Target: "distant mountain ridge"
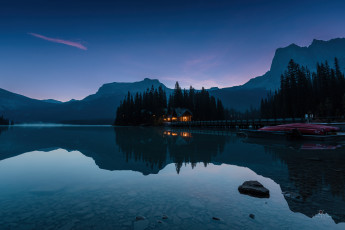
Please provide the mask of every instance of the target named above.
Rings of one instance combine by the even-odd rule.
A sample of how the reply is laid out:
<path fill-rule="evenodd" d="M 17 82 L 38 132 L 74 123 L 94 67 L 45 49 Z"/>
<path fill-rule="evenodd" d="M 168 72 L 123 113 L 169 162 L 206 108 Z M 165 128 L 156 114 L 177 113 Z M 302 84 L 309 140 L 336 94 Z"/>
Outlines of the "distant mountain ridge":
<path fill-rule="evenodd" d="M 157 88 L 160 86 L 169 94 L 174 90 L 169 88 L 156 79 L 152 79 L 146 78 L 142 81 L 127 83 L 121 83 L 115 82 L 102 85 L 96 93 L 88 96 L 81 100 L 71 100 L 67 102 L 60 102 L 52 99 L 44 100 L 39 100 L 30 98 L 1 89 L 0 90 L 0 114 L 16 122 L 25 123 L 49 122 L 56 123 L 101 124 L 112 124 L 115 118 L 116 109 L 123 98 L 127 95 L 128 91 L 134 94 L 137 92 L 142 92 L 151 87 Z M 230 87 L 221 89 L 214 87 L 208 89 L 210 94 L 222 100 L 223 103 L 226 108 L 234 108 L 238 110 L 243 111 L 252 107 L 254 108 L 260 105 L 261 98 L 265 97 L 270 90 L 279 88 L 280 82 L 280 76 L 285 70 L 290 59 L 294 59 L 296 63 L 308 67 L 311 71 L 315 70 L 317 62 L 321 62 L 328 61 L 331 66 L 333 65 L 334 57 L 338 58 L 342 70 L 344 70 L 345 64 L 345 38 L 339 38 L 326 41 L 314 40 L 310 46 L 306 47 L 302 47 L 292 44 L 284 48 L 277 49 L 269 71 L 262 76 L 257 77 L 250 80 L 242 86 Z"/>
<path fill-rule="evenodd" d="M 9 110 L 14 110 L 20 108 L 30 107 L 34 107 L 39 106 L 44 104 L 47 105 L 51 103 L 44 101 L 46 100 L 40 100 L 29 98 L 19 94 L 13 93 L 9 91 L 0 88 L 0 111 Z"/>
<path fill-rule="evenodd" d="M 326 41 L 318 40 L 314 39 L 310 46 L 305 47 L 301 47 L 295 44 L 292 44 L 284 48 L 278 48 L 275 53 L 270 69 L 270 70 L 263 75 L 258 77 L 253 78 L 246 83 L 240 87 L 244 89 L 250 89 L 263 88 L 269 90 L 273 90 L 279 88 L 280 84 L 280 78 L 281 74 L 285 71 L 287 66 L 290 59 L 292 59 L 297 63 L 308 68 L 312 72 L 316 70 L 316 64 L 327 61 L 331 67 L 334 63 L 334 59 L 336 56 L 343 71 L 345 67 L 345 38 L 337 38 Z"/>
<path fill-rule="evenodd" d="M 102 97 L 111 96 L 115 94 L 123 94 L 127 95 L 128 91 L 132 94 L 134 94 L 138 92 L 141 92 L 153 86 L 154 88 L 158 88 L 161 86 L 165 91 L 169 92 L 172 90 L 168 88 L 157 79 L 152 79 L 146 78 L 142 81 L 134 82 L 133 83 L 123 82 L 118 82 L 108 83 L 101 86 L 95 94 L 90 95 L 83 99 L 84 100 L 90 100 Z"/>
<path fill-rule="evenodd" d="M 36 122 L 53 123 L 94 124 L 112 124 L 115 118 L 116 109 L 121 101 L 126 96 L 129 90 L 133 94 L 140 92 L 152 87 L 158 88 L 160 86 L 169 93 L 173 90 L 166 87 L 166 86 L 155 79 L 146 78 L 142 81 L 130 83 L 111 83 L 105 84 L 94 94 L 88 96 L 81 100 L 71 100 L 67 102 L 60 102 L 52 99 L 44 100 L 39 100 L 30 98 L 4 90 L 0 89 L 0 114 L 5 116 L 16 122 L 23 123 L 38 123 Z"/>
<path fill-rule="evenodd" d="M 63 102 L 53 99 L 43 99 L 45 100 L 41 100 L 49 103 L 54 103 L 59 104 L 63 103 Z"/>
<path fill-rule="evenodd" d="M 127 83 L 117 83 L 117 82 L 105 84 L 94 94 L 88 96 L 81 100 L 73 100 L 66 102 L 61 102 L 53 100 L 39 100 L 30 98 L 4 90 L 0 90 L 0 114 L 18 123 L 60 123 L 83 124 L 112 124 L 115 118 L 116 110 L 120 103 L 128 93 L 134 94 L 138 92 L 142 92 L 152 87 L 157 88 L 161 86 L 168 94 L 172 93 L 173 89 L 168 88 L 157 79 L 152 79 L 146 78 L 142 81 Z M 246 90 L 236 91 L 225 89 L 214 88 L 209 89 L 210 94 L 222 100 L 225 107 L 231 108 L 233 107 L 243 110 L 249 108 L 252 102 L 254 106 L 259 104 L 261 96 L 265 96 L 267 92 L 264 90 Z M 237 99 L 239 94 L 242 99 Z"/>

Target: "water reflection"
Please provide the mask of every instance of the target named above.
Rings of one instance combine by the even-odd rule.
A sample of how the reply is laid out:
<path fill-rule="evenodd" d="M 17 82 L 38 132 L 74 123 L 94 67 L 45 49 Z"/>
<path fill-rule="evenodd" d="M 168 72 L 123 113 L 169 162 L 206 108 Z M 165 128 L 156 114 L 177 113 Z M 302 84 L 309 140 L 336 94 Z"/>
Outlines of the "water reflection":
<path fill-rule="evenodd" d="M 326 210 L 336 222 L 343 222 L 345 219 L 345 159 L 344 149 L 341 145 L 333 144 L 300 143 L 300 148 L 287 147 L 287 145 L 280 145 L 264 143 L 265 152 L 271 154 L 282 162 L 287 166 L 288 176 L 288 180 L 273 175 L 270 177 L 279 183 L 289 205 L 291 210 L 295 212 L 300 212 L 310 217 L 312 217 L 317 214 L 317 210 L 322 211 Z M 305 146 L 317 146 L 312 148 L 305 148 Z"/>
<path fill-rule="evenodd" d="M 212 161 L 212 158 L 223 152 L 226 141 L 230 137 L 212 135 L 194 134 L 192 138 L 192 133 L 184 131 L 172 131 L 157 129 L 153 129 L 130 127 L 122 127 L 120 128 L 115 128 L 116 138 L 116 143 L 122 153 L 125 153 L 127 162 L 131 159 L 144 162 L 152 169 L 156 168 L 161 169 L 167 164 L 172 162 L 175 163 L 177 173 L 179 173 L 182 166 L 184 164 L 190 163 L 192 168 L 195 168 L 196 163 L 203 162 L 205 166 Z"/>
<path fill-rule="evenodd" d="M 8 126 L 1 126 L 0 124 L 0 136 L 1 134 L 1 133 L 7 131 L 8 130 Z"/>
<path fill-rule="evenodd" d="M 143 175 L 156 174 L 168 165 L 174 162 L 176 171 L 179 174 L 183 169 L 183 165 L 188 164 L 193 168 L 201 161 L 205 167 L 210 163 L 217 165 L 224 164 L 241 166 L 249 168 L 258 174 L 271 179 L 280 185 L 291 210 L 295 212 L 300 212 L 310 217 L 319 216 L 319 209 L 330 215 L 336 223 L 345 221 L 345 148 L 340 144 L 334 144 L 322 145 L 318 143 L 278 142 L 259 140 L 244 140 L 231 133 L 213 131 L 183 130 L 167 130 L 155 128 L 121 127 L 116 128 L 102 127 L 75 127 L 27 128 L 11 127 L 7 132 L 2 131 L 0 138 L 0 160 L 2 160 L 35 150 L 48 151 L 61 148 L 70 151 L 76 150 L 93 159 L 99 168 L 107 170 L 129 170 L 141 172 Z"/>

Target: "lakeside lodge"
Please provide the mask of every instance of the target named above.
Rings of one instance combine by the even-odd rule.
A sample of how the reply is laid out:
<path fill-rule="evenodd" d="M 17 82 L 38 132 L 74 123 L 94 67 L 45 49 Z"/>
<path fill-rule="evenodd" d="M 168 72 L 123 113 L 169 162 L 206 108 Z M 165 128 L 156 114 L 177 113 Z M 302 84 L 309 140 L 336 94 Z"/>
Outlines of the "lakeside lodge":
<path fill-rule="evenodd" d="M 163 118 L 163 121 L 166 122 L 188 122 L 192 121 L 192 113 L 189 109 L 181 108 L 175 108 L 177 109 L 173 109 L 172 113 Z"/>

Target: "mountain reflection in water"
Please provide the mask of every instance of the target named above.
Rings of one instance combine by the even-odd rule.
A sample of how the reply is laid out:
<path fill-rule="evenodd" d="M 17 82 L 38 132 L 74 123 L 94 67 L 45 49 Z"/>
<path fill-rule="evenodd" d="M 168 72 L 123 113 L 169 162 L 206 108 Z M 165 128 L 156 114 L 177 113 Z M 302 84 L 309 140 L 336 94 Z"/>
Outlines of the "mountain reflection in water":
<path fill-rule="evenodd" d="M 141 172 L 143 175 L 156 174 L 168 164 L 175 163 L 176 173 L 180 173 L 182 166 L 189 163 L 193 169 L 201 161 L 206 168 L 209 163 L 217 165 L 222 164 L 235 165 L 249 168 L 258 174 L 272 179 L 280 186 L 291 210 L 312 217 L 320 210 L 329 214 L 336 223 L 345 222 L 345 148 L 339 143 L 333 144 L 274 142 L 266 140 L 247 140 L 238 138 L 234 133 L 217 131 L 177 130 L 166 130 L 158 128 L 118 127 L 114 128 L 106 127 L 81 127 L 65 126 L 44 128 L 34 127 L 12 127 L 8 129 L 1 128 L 0 134 L 0 160 L 17 156 L 21 154 L 37 150 L 44 151 L 49 151 L 60 148 L 70 151 L 76 150 L 93 159 L 99 168 L 107 170 L 129 170 Z"/>

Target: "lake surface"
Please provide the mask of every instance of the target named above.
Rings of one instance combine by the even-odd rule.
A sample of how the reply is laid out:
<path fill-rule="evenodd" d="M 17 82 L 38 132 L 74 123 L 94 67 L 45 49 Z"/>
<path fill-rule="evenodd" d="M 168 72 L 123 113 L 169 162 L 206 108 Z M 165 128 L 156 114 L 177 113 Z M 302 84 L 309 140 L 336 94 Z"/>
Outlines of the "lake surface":
<path fill-rule="evenodd" d="M 345 152 L 344 143 L 332 143 L 326 144 L 254 140 L 239 138 L 235 133 L 209 130 L 170 130 L 155 128 L 123 127 L 65 127 L 21 127 L 1 128 L 0 136 L 0 229 L 255 229 L 345 229 Z M 247 180 L 257 180 L 270 190 L 270 198 L 257 198 L 240 194 L 237 187 Z M 139 216 L 143 216 L 144 220 L 135 220 Z M 255 219 L 250 218 L 249 214 L 255 214 Z M 162 219 L 163 215 L 167 215 L 167 219 Z"/>

